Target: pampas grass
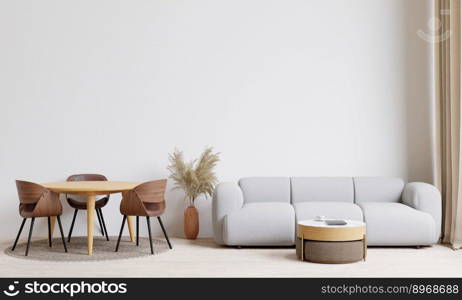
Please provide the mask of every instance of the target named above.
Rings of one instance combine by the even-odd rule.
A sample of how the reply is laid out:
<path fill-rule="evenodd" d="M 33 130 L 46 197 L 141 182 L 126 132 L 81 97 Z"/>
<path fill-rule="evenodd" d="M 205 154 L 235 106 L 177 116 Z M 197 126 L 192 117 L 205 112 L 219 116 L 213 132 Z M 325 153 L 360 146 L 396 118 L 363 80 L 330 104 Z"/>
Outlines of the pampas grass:
<path fill-rule="evenodd" d="M 213 153 L 213 148 L 208 146 L 201 155 L 200 158 L 186 163 L 182 151 L 176 150 L 171 154 L 169 156 L 170 163 L 168 169 L 171 173 L 170 178 L 175 181 L 174 189 L 182 189 L 185 193 L 190 205 L 194 205 L 194 201 L 198 196 L 203 195 L 211 197 L 215 186 L 217 182 L 217 178 L 213 170 L 219 160 L 219 153 Z"/>

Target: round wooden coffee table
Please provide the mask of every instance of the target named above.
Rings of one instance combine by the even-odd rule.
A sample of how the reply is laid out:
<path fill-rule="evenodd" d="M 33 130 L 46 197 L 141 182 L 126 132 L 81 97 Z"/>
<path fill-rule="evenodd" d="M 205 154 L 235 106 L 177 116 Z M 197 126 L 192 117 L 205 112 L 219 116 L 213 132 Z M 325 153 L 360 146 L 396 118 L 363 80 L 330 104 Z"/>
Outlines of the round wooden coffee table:
<path fill-rule="evenodd" d="M 348 263 L 355 262 L 366 259 L 367 248 L 366 239 L 366 224 L 360 221 L 346 220 L 347 225 L 327 225 L 325 220 L 304 220 L 297 223 L 297 233 L 296 252 L 298 257 L 303 261 L 307 261 L 319 263 Z"/>

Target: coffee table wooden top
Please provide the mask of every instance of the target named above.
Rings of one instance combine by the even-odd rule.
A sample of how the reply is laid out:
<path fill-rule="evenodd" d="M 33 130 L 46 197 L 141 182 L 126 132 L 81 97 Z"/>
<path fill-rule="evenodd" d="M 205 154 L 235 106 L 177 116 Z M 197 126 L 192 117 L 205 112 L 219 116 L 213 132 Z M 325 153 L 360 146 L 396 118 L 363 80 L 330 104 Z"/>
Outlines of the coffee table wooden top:
<path fill-rule="evenodd" d="M 52 191 L 60 193 L 79 194 L 106 194 L 117 193 L 130 190 L 140 184 L 139 182 L 113 181 L 68 181 L 64 182 L 54 182 L 41 184 L 46 188 Z"/>
<path fill-rule="evenodd" d="M 297 223 L 297 236 L 303 239 L 319 241 L 345 241 L 364 240 L 366 233 L 366 225 L 363 221 L 349 220 L 343 220 L 348 223 L 345 225 L 327 225 L 324 220 L 304 220 Z"/>

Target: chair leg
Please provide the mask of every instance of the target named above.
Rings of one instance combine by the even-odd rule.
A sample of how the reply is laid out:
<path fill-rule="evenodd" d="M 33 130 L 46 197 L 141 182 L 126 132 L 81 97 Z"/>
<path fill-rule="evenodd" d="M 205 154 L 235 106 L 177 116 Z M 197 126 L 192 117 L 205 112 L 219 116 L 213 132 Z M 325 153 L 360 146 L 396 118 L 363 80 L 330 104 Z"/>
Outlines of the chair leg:
<path fill-rule="evenodd" d="M 104 216 L 103 218 L 103 213 L 101 208 L 99 208 L 99 211 L 103 227 L 106 237 L 106 240 L 109 241 L 109 238 L 107 230 L 105 223 Z"/>
<path fill-rule="evenodd" d="M 73 229 L 76 218 L 78 211 L 78 209 L 75 209 L 75 210 L 71 224 L 71 225 L 68 236 L 68 242 L 70 242 Z"/>
<path fill-rule="evenodd" d="M 25 223 L 27 219 L 25 218 L 24 217 L 22 222 L 18 233 L 13 246 L 12 249 L 13 252 L 16 246 L 18 241 L 23 229 Z"/>
<path fill-rule="evenodd" d="M 139 216 L 136 216 L 136 246 L 139 246 Z"/>
<path fill-rule="evenodd" d="M 124 214 L 123 219 L 119 235 L 116 247 L 115 252 L 118 252 L 120 242 L 124 227 L 127 216 L 126 217 Z"/>
<path fill-rule="evenodd" d="M 34 216 L 31 220 L 30 228 L 29 232 L 27 245 L 25 253 L 25 256 L 28 256 L 29 249 L 30 247 L 30 243 L 33 230 L 34 222 L 35 222 L 35 218 Z"/>
<path fill-rule="evenodd" d="M 61 235 L 62 240 L 65 251 L 65 252 L 69 252 L 67 250 L 67 248 L 66 244 L 63 230 L 62 225 L 60 218 L 60 216 L 57 216 L 57 217 L 59 228 Z"/>
<path fill-rule="evenodd" d="M 52 247 L 51 230 L 51 222 L 50 218 L 52 217 L 47 217 L 48 229 L 48 235 L 49 247 Z"/>
<path fill-rule="evenodd" d="M 105 234 L 104 229 L 102 225 L 100 214 L 100 213 L 99 209 L 95 209 L 96 212 L 99 225 L 102 236 L 105 237 Z"/>
<path fill-rule="evenodd" d="M 168 244 L 170 249 L 172 249 L 171 243 L 170 242 L 166 231 L 164 227 L 161 219 L 160 217 L 161 216 L 157 217 L 158 220 L 163 232 Z"/>
<path fill-rule="evenodd" d="M 103 211 L 101 208 L 96 209 L 96 211 L 99 212 L 99 215 L 101 219 L 101 224 L 103 225 L 102 229 L 103 231 L 103 236 L 105 236 L 107 241 L 109 241 L 109 235 L 107 233 L 106 222 L 104 222 Z"/>
<path fill-rule="evenodd" d="M 150 244 L 151 254 L 154 254 L 153 247 L 152 238 L 151 231 L 150 220 L 149 216 L 146 216 L 147 225 L 148 229 Z"/>

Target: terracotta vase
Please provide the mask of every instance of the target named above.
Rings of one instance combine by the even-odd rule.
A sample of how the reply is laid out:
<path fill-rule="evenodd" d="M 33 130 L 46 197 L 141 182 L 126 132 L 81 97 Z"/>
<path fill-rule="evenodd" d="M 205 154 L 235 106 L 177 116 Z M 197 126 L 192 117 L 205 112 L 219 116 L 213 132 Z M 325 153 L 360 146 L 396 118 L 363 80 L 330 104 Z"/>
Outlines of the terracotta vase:
<path fill-rule="evenodd" d="M 197 238 L 199 231 L 199 216 L 198 211 L 195 206 L 192 205 L 187 207 L 184 213 L 184 229 L 185 235 L 187 239 L 192 239 L 192 240 Z"/>

